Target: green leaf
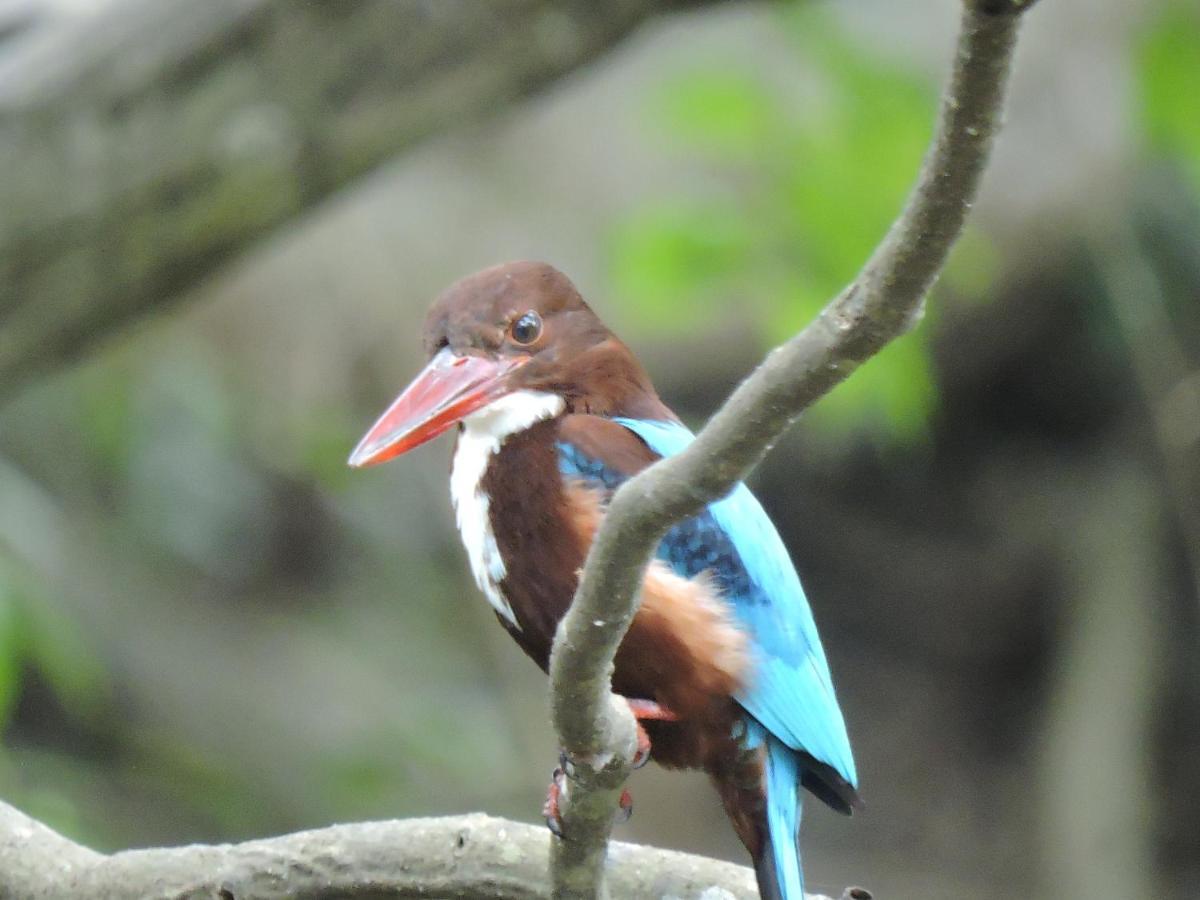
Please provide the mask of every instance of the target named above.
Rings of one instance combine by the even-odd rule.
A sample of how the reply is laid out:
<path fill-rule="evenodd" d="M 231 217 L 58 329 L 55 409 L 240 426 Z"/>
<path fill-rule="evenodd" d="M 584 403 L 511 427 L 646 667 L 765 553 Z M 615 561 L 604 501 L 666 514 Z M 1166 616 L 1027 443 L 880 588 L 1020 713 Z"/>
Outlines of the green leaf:
<path fill-rule="evenodd" d="M 734 303 L 740 315 L 751 320 L 766 347 L 784 341 L 809 322 L 852 277 L 899 214 L 929 138 L 937 102 L 931 82 L 903 67 L 859 51 L 824 11 L 806 6 L 780 19 L 805 63 L 815 71 L 812 100 L 786 102 L 761 77 L 725 66 L 695 66 L 672 77 L 654 96 L 654 121 L 698 159 L 720 167 L 689 196 L 638 211 L 615 231 L 610 245 L 614 292 L 625 305 L 624 315 L 646 332 L 712 327 Z M 865 366 L 815 408 L 809 419 L 833 435 L 868 427 L 902 441 L 920 437 L 935 399 L 931 365 L 921 332 L 902 340 Z"/>
<path fill-rule="evenodd" d="M 1144 36 L 1139 51 L 1140 110 L 1146 133 L 1153 146 L 1173 157 L 1179 164 L 1194 187 L 1200 191 L 1200 7 L 1192 0 L 1181 2 L 1177 0 L 1166 8 Z"/>
<path fill-rule="evenodd" d="M 4 727 L 9 720 L 19 694 L 21 667 L 24 655 L 25 634 L 17 598 L 4 569 L 0 567 L 0 728 Z"/>
<path fill-rule="evenodd" d="M 739 161 L 753 161 L 761 151 L 764 142 L 772 136 L 778 114 L 777 106 L 761 82 L 750 73 L 727 69 L 699 69 L 672 78 L 658 94 L 657 118 L 660 124 L 705 153 L 718 158 Z"/>
<path fill-rule="evenodd" d="M 0 726 L 7 720 L 20 690 L 19 676 L 26 666 L 33 666 L 45 679 L 66 711 L 81 718 L 92 717 L 100 713 L 110 696 L 110 686 L 103 667 L 87 643 L 78 625 L 55 610 L 41 595 L 41 586 L 13 562 L 0 557 Z"/>
<path fill-rule="evenodd" d="M 46 679 L 65 711 L 80 719 L 94 719 L 105 711 L 112 696 L 111 685 L 104 667 L 84 636 L 77 623 L 60 614 L 44 602 L 31 602 L 26 605 L 25 615 L 28 638 L 26 651 L 30 661 Z"/>
<path fill-rule="evenodd" d="M 638 324 L 648 331 L 677 329 L 680 322 L 698 326 L 712 319 L 724 296 L 722 287 L 751 264 L 753 237 L 740 210 L 714 204 L 647 208 L 624 224 L 613 237 L 611 274 L 617 294 L 635 311 Z"/>

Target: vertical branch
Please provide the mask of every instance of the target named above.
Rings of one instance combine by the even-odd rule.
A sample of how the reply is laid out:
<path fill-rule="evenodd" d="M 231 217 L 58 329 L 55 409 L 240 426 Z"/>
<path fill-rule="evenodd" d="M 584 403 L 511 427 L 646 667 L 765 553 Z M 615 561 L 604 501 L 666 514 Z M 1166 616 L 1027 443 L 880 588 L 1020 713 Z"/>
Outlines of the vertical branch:
<path fill-rule="evenodd" d="M 1038 759 L 1036 801 L 1040 805 L 1042 867 L 1046 896 L 1113 897 L 1156 896 L 1160 891 L 1149 875 L 1154 871 L 1153 797 L 1155 775 L 1146 749 L 1154 733 L 1155 701 L 1163 684 L 1164 599 L 1170 595 L 1161 550 L 1163 513 L 1152 476 L 1139 466 L 1106 457 L 1084 471 L 1089 489 L 1076 510 L 1065 500 L 1058 506 L 1073 513 L 1056 521 L 1069 596 L 1067 633 L 1054 671 L 1045 735 Z"/>
<path fill-rule="evenodd" d="M 590 551 L 576 596 L 556 635 L 550 666 L 553 718 L 561 744 L 576 764 L 576 774 L 563 807 L 564 839 L 555 842 L 551 861 L 556 898 L 602 898 L 605 851 L 621 785 L 628 774 L 635 730 L 629 711 L 611 694 L 611 674 L 616 650 L 635 612 L 641 577 L 660 538 L 672 524 L 697 513 L 740 481 L 799 414 L 917 320 L 923 298 L 940 271 L 973 202 L 998 126 L 1020 15 L 1033 4 L 1022 0 L 966 0 L 952 73 L 942 102 L 933 141 L 903 212 L 854 281 L 805 330 L 777 349 L 743 382 L 687 450 L 640 473 L 618 490 Z"/>
<path fill-rule="evenodd" d="M 1092 239 L 1092 255 L 1122 337 L 1128 349 L 1132 373 L 1150 420 L 1157 450 L 1162 462 L 1162 473 L 1188 561 L 1196 599 L 1200 602 L 1200 467 L 1197 463 L 1200 433 L 1200 372 L 1193 369 L 1172 323 L 1163 284 L 1132 226 L 1125 220 L 1123 211 L 1114 211 L 1107 217 L 1111 224 Z"/>

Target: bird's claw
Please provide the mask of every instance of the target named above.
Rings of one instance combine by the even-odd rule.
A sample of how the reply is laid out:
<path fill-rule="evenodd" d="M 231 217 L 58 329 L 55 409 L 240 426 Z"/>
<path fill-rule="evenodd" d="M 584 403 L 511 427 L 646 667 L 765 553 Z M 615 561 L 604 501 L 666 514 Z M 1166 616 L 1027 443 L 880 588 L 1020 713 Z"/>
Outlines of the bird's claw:
<path fill-rule="evenodd" d="M 627 789 L 623 789 L 620 796 L 618 810 L 615 816 L 615 824 L 623 824 L 628 822 L 632 815 L 633 809 L 633 802 L 631 792 Z"/>
<path fill-rule="evenodd" d="M 649 736 L 642 724 L 642 721 L 658 721 L 673 722 L 678 721 L 678 717 L 672 710 L 653 701 L 639 698 L 627 698 L 626 701 L 635 720 L 636 730 L 636 751 L 631 763 L 632 769 L 640 769 L 650 761 L 652 748 Z"/>
<path fill-rule="evenodd" d="M 561 798 L 567 795 L 567 776 L 563 767 L 556 767 L 552 773 L 551 783 L 548 789 L 546 799 L 543 805 L 542 812 L 548 828 L 554 836 L 561 839 L 563 835 L 563 825 L 560 804 Z"/>
<path fill-rule="evenodd" d="M 568 782 L 576 777 L 576 767 L 565 749 L 559 748 L 559 765 L 553 770 L 552 778 L 542 810 L 548 829 L 558 838 L 563 838 L 563 822 L 561 812 L 561 801 L 567 795 Z M 629 699 L 628 703 L 636 723 L 636 749 L 631 764 L 634 769 L 642 768 L 651 760 L 652 748 L 649 736 L 642 724 L 642 720 L 678 722 L 677 714 L 653 701 L 640 699 Z M 628 821 L 632 815 L 633 801 L 629 791 L 625 788 L 621 794 L 615 819 L 618 824 Z"/>
<path fill-rule="evenodd" d="M 554 836 L 561 839 L 564 834 L 561 805 L 561 800 L 568 794 L 567 772 L 561 766 L 554 769 L 542 811 L 547 827 Z M 615 824 L 623 824 L 629 821 L 632 815 L 633 807 L 632 795 L 628 789 L 623 789 L 619 798 L 618 809 L 614 817 Z"/>
<path fill-rule="evenodd" d="M 635 770 L 642 768 L 650 761 L 652 748 L 650 738 L 640 722 L 636 722 L 636 750 L 631 762 L 631 767 Z"/>
<path fill-rule="evenodd" d="M 559 769 L 567 778 L 574 779 L 576 776 L 576 768 L 575 764 L 571 759 L 566 750 L 560 748 L 559 755 Z"/>

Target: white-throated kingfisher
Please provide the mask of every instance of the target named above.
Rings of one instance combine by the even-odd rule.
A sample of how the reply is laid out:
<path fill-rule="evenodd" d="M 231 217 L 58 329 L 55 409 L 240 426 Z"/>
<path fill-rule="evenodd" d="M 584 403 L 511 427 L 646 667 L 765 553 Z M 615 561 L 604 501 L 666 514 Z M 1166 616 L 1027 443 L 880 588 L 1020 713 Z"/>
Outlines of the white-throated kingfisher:
<path fill-rule="evenodd" d="M 641 469 L 684 448 L 694 436 L 659 398 L 634 354 L 596 317 L 567 277 L 545 263 L 515 262 L 488 269 L 456 282 L 432 305 L 423 334 L 430 362 L 372 427 L 349 458 L 354 467 L 384 462 L 457 426 L 458 433 L 450 482 L 457 523 L 475 579 L 509 634 L 544 671 L 557 625 L 572 600 L 586 553 L 614 489 Z M 754 859 L 760 894 L 774 900 L 803 900 L 798 840 L 802 786 L 839 812 L 849 813 L 860 801 L 849 742 L 813 617 L 786 548 L 763 510 L 743 484 L 729 494 L 667 532 L 644 578 L 640 607 L 616 655 L 612 689 L 629 700 L 653 759 L 668 767 L 702 768 L 709 773 L 739 836 Z"/>

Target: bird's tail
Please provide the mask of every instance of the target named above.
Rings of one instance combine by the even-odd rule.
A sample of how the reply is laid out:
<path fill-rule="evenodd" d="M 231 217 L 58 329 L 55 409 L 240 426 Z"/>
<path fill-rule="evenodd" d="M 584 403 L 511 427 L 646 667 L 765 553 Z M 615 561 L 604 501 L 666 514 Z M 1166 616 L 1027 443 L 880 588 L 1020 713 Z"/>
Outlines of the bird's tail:
<path fill-rule="evenodd" d="M 801 783 L 801 760 L 796 752 L 764 730 L 763 739 L 766 746 L 764 780 L 766 799 L 766 823 L 767 837 L 754 861 L 760 895 L 765 900 L 803 900 L 804 896 L 798 839 L 802 808 Z"/>

